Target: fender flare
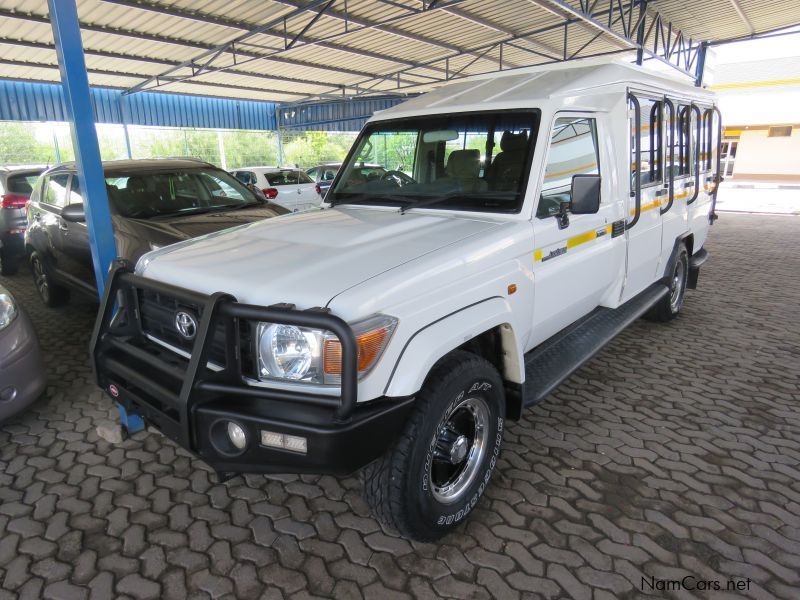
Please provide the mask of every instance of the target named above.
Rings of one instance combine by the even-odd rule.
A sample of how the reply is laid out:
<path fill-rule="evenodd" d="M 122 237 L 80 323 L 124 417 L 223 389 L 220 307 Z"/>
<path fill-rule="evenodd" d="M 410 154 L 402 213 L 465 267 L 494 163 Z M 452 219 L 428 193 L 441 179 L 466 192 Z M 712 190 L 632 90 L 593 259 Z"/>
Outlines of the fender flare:
<path fill-rule="evenodd" d="M 694 250 L 691 246 L 691 244 L 686 244 L 686 241 L 691 237 L 693 242 L 693 234 L 691 231 L 687 231 L 676 238 L 673 249 L 665 269 L 662 280 L 668 281 L 674 268 L 677 257 L 679 247 L 683 244 L 685 244 L 690 258 Z"/>
<path fill-rule="evenodd" d="M 500 376 L 520 385 L 524 380 L 524 358 L 522 348 L 512 326 L 512 311 L 505 298 L 494 296 L 477 302 L 442 317 L 418 330 L 408 338 L 395 364 L 385 388 L 385 395 L 390 397 L 409 396 L 418 392 L 434 365 L 445 355 L 470 340 L 491 329 L 502 327 L 504 373 Z"/>

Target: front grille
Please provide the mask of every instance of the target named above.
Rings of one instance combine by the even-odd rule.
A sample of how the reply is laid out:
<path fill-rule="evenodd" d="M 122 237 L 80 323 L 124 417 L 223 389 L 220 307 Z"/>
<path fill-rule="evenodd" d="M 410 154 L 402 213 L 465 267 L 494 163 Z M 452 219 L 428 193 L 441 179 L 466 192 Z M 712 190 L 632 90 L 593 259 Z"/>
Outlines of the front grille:
<path fill-rule="evenodd" d="M 161 293 L 138 288 L 140 317 L 143 332 L 162 342 L 182 350 L 188 353 L 192 352 L 194 340 L 187 339 L 180 334 L 175 322 L 176 314 L 181 310 L 193 315 L 198 324 L 202 317 L 203 307 L 193 304 L 183 302 L 174 297 Z M 240 352 L 242 359 L 242 373 L 247 376 L 253 376 L 255 372 L 252 349 L 252 336 L 250 323 L 239 321 Z M 225 327 L 223 323 L 218 323 L 213 331 L 211 345 L 209 349 L 209 361 L 222 367 L 227 367 L 226 354 L 227 341 L 225 335 Z"/>

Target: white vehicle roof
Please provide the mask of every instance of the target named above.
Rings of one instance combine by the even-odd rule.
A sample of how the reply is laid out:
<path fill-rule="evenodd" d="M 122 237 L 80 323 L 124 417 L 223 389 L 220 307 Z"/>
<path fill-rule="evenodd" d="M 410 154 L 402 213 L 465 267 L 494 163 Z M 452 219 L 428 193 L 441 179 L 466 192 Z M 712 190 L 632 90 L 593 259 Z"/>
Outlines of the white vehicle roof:
<path fill-rule="evenodd" d="M 574 110 L 596 110 L 605 108 L 608 104 L 601 95 L 623 91 L 629 87 L 639 91 L 670 92 L 693 100 L 711 102 L 715 96 L 711 92 L 680 79 L 646 69 L 626 62 L 588 59 L 584 61 L 511 70 L 500 74 L 495 73 L 475 76 L 459 80 L 375 114 L 371 121 L 444 113 L 517 108 L 560 108 L 567 104 Z"/>

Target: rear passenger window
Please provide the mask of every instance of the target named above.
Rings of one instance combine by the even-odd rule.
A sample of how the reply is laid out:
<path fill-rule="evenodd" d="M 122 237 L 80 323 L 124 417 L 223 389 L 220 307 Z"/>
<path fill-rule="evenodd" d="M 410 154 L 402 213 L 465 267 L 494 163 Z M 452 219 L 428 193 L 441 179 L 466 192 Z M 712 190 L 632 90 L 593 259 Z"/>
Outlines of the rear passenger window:
<path fill-rule="evenodd" d="M 636 166 L 635 155 L 635 141 L 631 145 L 631 155 L 632 177 L 639 176 L 643 187 L 644 186 L 662 182 L 662 168 L 663 142 L 662 138 L 663 102 L 640 97 L 639 101 L 641 109 L 640 116 L 640 137 L 639 141 L 641 149 L 641 165 Z"/>
<path fill-rule="evenodd" d="M 716 118 L 713 109 L 708 109 L 704 111 L 702 133 L 703 140 L 700 158 L 701 171 L 710 171 L 716 167 L 716 156 L 718 149 L 720 140 L 719 139 Z"/>
<path fill-rule="evenodd" d="M 69 174 L 57 174 L 49 177 L 45 180 L 44 184 L 42 202 L 55 207 L 61 208 L 65 205 L 67 197 L 67 186 Z"/>
<path fill-rule="evenodd" d="M 545 218 L 557 214 L 561 203 L 571 201 L 571 185 L 573 176 L 580 174 L 599 174 L 599 165 L 596 120 L 592 118 L 580 117 L 563 117 L 557 119 L 553 129 L 537 214 L 538 218 Z"/>
<path fill-rule="evenodd" d="M 80 180 L 78 175 L 73 175 L 71 182 L 71 188 L 69 193 L 69 197 L 68 204 L 75 204 L 83 202 Z"/>
<path fill-rule="evenodd" d="M 691 175 L 693 171 L 693 154 L 692 115 L 693 111 L 690 105 L 678 105 L 678 117 L 676 127 L 677 144 L 676 153 L 677 168 L 675 174 L 677 176 Z"/>

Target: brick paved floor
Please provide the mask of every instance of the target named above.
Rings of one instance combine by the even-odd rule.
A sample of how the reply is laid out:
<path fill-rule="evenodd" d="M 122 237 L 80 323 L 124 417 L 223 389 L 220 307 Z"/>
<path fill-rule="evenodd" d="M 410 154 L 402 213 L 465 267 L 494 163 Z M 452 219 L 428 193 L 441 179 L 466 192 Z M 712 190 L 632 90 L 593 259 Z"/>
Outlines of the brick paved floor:
<path fill-rule="evenodd" d="M 217 485 L 207 468 L 155 432 L 143 432 L 115 447 L 97 436 L 97 420 L 114 417 L 113 407 L 91 383 L 86 351 L 94 307 L 78 301 L 65 309 L 47 310 L 37 300 L 27 272 L 3 281 L 32 314 L 48 359 L 49 388 L 32 410 L 0 427 L 0 597 L 49 598 L 190 598 L 301 595 L 392 598 L 405 596 L 610 598 L 641 595 L 642 577 L 707 579 L 750 578 L 750 590 L 727 596 L 800 598 L 800 301 L 800 218 L 728 215 L 719 220 L 708 247 L 713 256 L 701 277 L 701 288 L 689 296 L 683 316 L 669 326 L 640 321 L 519 423 L 509 426 L 504 452 L 492 486 L 466 526 L 437 545 L 412 544 L 385 531 L 367 514 L 357 478 L 248 476 Z"/>

